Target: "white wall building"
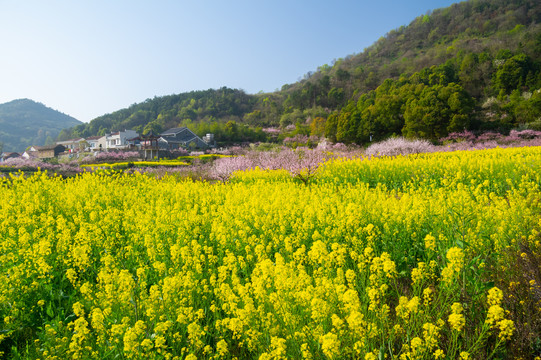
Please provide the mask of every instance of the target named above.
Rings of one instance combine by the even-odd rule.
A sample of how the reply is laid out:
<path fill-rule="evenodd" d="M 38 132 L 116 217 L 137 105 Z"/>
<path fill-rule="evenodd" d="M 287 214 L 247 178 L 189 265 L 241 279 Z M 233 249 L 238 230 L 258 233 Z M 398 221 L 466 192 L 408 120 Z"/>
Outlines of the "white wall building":
<path fill-rule="evenodd" d="M 87 137 L 86 141 L 88 145 L 88 150 L 93 151 L 101 150 L 105 150 L 106 146 L 106 136 L 95 136 L 91 137 Z"/>
<path fill-rule="evenodd" d="M 124 130 L 126 131 L 121 131 L 106 135 L 105 148 L 108 149 L 123 149 L 127 148 L 129 144 L 128 139 L 136 138 L 139 135 L 133 130 Z"/>
<path fill-rule="evenodd" d="M 73 152 L 83 150 L 85 146 L 85 139 L 83 138 L 78 138 L 74 139 L 71 139 L 63 141 L 59 141 L 55 143 L 58 145 L 62 145 L 66 148 L 66 152 Z"/>

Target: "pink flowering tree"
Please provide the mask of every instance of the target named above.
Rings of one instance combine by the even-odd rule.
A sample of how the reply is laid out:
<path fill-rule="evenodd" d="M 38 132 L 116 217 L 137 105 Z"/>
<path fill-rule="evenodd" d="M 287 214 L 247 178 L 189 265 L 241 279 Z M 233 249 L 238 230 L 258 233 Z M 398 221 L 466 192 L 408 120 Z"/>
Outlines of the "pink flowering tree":
<path fill-rule="evenodd" d="M 451 143 L 458 142 L 471 142 L 475 140 L 476 136 L 470 131 L 466 130 L 462 132 L 455 132 L 448 134 L 448 136 L 439 140 L 442 142 L 445 143 L 453 142 Z"/>
<path fill-rule="evenodd" d="M 499 133 L 490 131 L 475 135 L 475 134 L 469 131 L 465 131 L 460 133 L 451 133 L 446 137 L 439 140 L 445 144 L 447 143 L 445 151 L 454 150 L 469 150 L 493 148 L 498 146 L 502 147 L 513 146 L 535 146 L 541 139 L 541 132 L 533 130 L 528 129 L 524 130 L 511 130 L 508 136 Z"/>
<path fill-rule="evenodd" d="M 48 172 L 62 174 L 74 174 L 79 173 L 84 171 L 73 163 L 53 164 L 48 162 L 44 162 L 38 159 L 27 159 L 20 157 L 16 158 L 7 159 L 2 165 L 15 169 L 24 171 L 47 170 Z"/>
<path fill-rule="evenodd" d="M 217 159 L 214 163 L 211 172 L 213 178 L 224 182 L 230 179 L 232 175 L 235 171 L 242 171 L 256 168 L 272 170 L 283 169 L 288 171 L 293 178 L 300 180 L 303 184 L 308 184 L 311 179 L 316 176 L 319 166 L 331 157 L 328 153 L 318 150 L 313 150 L 305 148 L 299 148 L 295 150 L 287 149 L 277 152 L 268 151 L 262 152 L 250 152 L 243 156 Z"/>
<path fill-rule="evenodd" d="M 320 139 L 316 136 L 310 136 L 299 134 L 296 135 L 292 137 L 287 137 L 283 140 L 283 144 L 288 147 L 295 148 L 299 147 L 300 146 L 305 146 L 312 147 L 317 145 Z"/>
<path fill-rule="evenodd" d="M 370 145 L 365 151 L 365 154 L 369 156 L 390 156 L 405 155 L 421 153 L 432 152 L 436 150 L 436 147 L 432 145 L 429 141 L 416 139 L 412 140 L 401 137 L 394 138 L 390 138 L 384 141 Z"/>
<path fill-rule="evenodd" d="M 284 154 L 282 158 L 283 164 L 283 168 L 287 170 L 294 178 L 299 180 L 307 186 L 311 179 L 315 177 L 320 166 L 332 156 L 327 153 L 318 150 L 302 149 L 298 149 L 295 151 L 284 151 Z"/>
<path fill-rule="evenodd" d="M 95 157 L 95 160 L 102 161 L 123 161 L 140 157 L 139 153 L 136 151 L 108 151 L 110 152 L 104 151 L 106 152 L 102 152 L 98 153 Z"/>
<path fill-rule="evenodd" d="M 235 156 L 237 157 L 220 158 L 214 161 L 214 163 L 210 173 L 211 178 L 225 182 L 229 180 L 232 175 L 235 171 L 242 171 L 252 169 L 254 166 L 253 161 L 249 157 L 241 156 Z"/>

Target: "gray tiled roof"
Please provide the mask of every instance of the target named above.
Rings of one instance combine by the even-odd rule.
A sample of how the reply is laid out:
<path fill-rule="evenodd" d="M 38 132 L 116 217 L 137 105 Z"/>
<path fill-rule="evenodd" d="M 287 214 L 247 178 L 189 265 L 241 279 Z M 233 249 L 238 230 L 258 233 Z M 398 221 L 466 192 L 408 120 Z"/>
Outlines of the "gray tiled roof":
<path fill-rule="evenodd" d="M 185 130 L 186 129 L 188 128 L 184 127 L 181 127 L 179 128 L 172 128 L 167 130 L 161 134 L 162 136 L 165 135 L 176 134 Z"/>
<path fill-rule="evenodd" d="M 167 140 L 173 142 L 185 142 L 193 140 L 194 138 L 198 138 L 199 137 L 192 132 L 192 131 L 185 127 L 183 128 L 178 128 L 170 129 L 160 135 Z"/>
<path fill-rule="evenodd" d="M 162 138 L 167 144 L 179 146 L 185 146 L 192 142 L 201 147 L 207 147 L 208 145 L 198 136 L 186 127 L 182 127 L 178 128 L 173 128 L 166 131 L 160 134 Z M 166 146 L 162 144 L 161 146 Z"/>
<path fill-rule="evenodd" d="M 34 146 L 38 151 L 49 150 L 55 149 L 57 147 L 61 147 L 65 149 L 66 148 L 62 145 L 58 144 L 54 144 L 52 145 L 38 146 Z"/>

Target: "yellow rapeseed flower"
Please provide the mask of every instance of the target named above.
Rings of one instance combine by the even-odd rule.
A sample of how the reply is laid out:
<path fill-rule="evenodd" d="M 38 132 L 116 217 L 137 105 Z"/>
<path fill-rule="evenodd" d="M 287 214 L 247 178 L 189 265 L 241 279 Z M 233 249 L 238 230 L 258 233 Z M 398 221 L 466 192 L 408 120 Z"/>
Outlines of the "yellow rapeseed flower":
<path fill-rule="evenodd" d="M 340 355 L 341 344 L 339 339 L 337 335 L 333 333 L 328 333 L 321 336 L 319 340 L 321 344 L 321 348 L 323 352 L 328 358 L 332 359 Z"/>
<path fill-rule="evenodd" d="M 499 288 L 495 287 L 494 287 L 489 290 L 489 291 L 487 299 L 489 306 L 496 305 L 500 305 L 503 298 L 503 293 Z"/>
<path fill-rule="evenodd" d="M 455 302 L 452 306 L 452 313 L 448 316 L 448 321 L 452 328 L 453 329 L 460 332 L 465 325 L 465 318 L 463 314 L 462 313 L 463 309 L 462 304 Z"/>
<path fill-rule="evenodd" d="M 436 249 L 436 238 L 430 234 L 427 234 L 424 239 L 425 248 L 428 250 L 435 251 Z"/>

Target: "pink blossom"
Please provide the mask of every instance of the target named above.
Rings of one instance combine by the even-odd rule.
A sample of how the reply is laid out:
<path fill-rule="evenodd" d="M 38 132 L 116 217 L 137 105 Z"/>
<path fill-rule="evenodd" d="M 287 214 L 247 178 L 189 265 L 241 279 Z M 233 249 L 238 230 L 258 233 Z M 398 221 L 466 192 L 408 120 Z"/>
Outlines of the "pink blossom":
<path fill-rule="evenodd" d="M 395 138 L 390 138 L 384 141 L 370 145 L 365 151 L 365 154 L 369 156 L 392 156 L 413 154 L 420 153 L 432 152 L 436 150 L 436 147 L 426 140 L 411 140 L 400 137 Z"/>
<path fill-rule="evenodd" d="M 37 171 L 38 169 L 45 170 L 53 173 L 70 174 L 83 172 L 83 170 L 77 166 L 72 163 L 58 164 L 53 164 L 36 159 L 27 159 L 21 157 L 8 159 L 2 165 L 7 166 L 17 169 L 25 171 Z"/>
<path fill-rule="evenodd" d="M 462 132 L 457 132 L 451 133 L 446 137 L 439 140 L 442 142 L 450 142 L 448 141 L 457 142 L 468 141 L 472 141 L 477 137 L 470 131 L 466 130 Z"/>
<path fill-rule="evenodd" d="M 217 159 L 214 163 L 211 172 L 211 176 L 218 180 L 227 181 L 235 171 L 242 171 L 257 168 L 272 170 L 283 169 L 288 171 L 292 177 L 300 180 L 306 184 L 316 173 L 319 166 L 332 156 L 320 150 L 313 150 L 306 148 L 298 148 L 297 150 L 285 149 L 279 152 L 274 152 L 270 151 L 260 152 L 252 151 L 243 156 Z"/>
<path fill-rule="evenodd" d="M 224 182 L 228 180 L 235 171 L 242 171 L 252 169 L 254 166 L 252 159 L 244 156 L 238 156 L 236 157 L 222 158 L 215 160 L 211 171 L 211 175 L 214 179 L 219 180 Z"/>
<path fill-rule="evenodd" d="M 139 153 L 136 151 L 102 151 L 104 152 L 99 152 L 95 157 L 96 160 L 126 160 L 140 157 Z"/>
<path fill-rule="evenodd" d="M 274 128 L 263 128 L 262 131 L 268 134 L 273 135 L 277 135 L 281 133 L 280 129 Z"/>

